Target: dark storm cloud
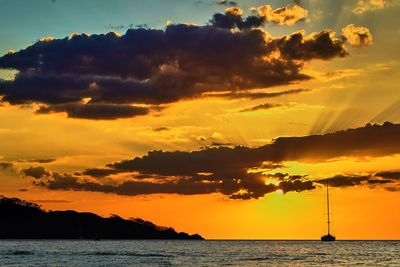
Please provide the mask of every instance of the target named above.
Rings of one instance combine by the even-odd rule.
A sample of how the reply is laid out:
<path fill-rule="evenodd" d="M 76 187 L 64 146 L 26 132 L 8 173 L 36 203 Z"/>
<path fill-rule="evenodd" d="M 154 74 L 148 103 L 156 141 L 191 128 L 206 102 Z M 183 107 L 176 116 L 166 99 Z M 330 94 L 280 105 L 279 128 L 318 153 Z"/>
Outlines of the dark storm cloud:
<path fill-rule="evenodd" d="M 58 104 L 40 107 L 37 111 L 37 113 L 44 114 L 55 112 L 66 112 L 69 118 L 75 118 L 88 119 L 99 120 L 111 120 L 121 118 L 125 118 L 148 114 L 150 110 L 147 108 L 128 105 L 106 104 L 98 103 L 89 104 L 77 103 L 67 103 L 65 104 Z"/>
<path fill-rule="evenodd" d="M 0 93 L 3 97 L 1 101 L 16 105 L 36 103 L 48 105 L 39 112 L 67 112 L 70 117 L 94 119 L 113 119 L 119 117 L 130 117 L 147 114 L 147 110 L 126 106 L 130 104 L 144 104 L 159 105 L 202 96 L 206 93 L 231 91 L 238 94 L 248 94 L 251 90 L 293 83 L 311 78 L 302 72 L 304 62 L 313 59 L 330 59 L 347 55 L 342 39 L 336 38 L 327 30 L 307 36 L 301 32 L 280 38 L 274 38 L 258 27 L 261 22 L 258 16 L 242 17 L 241 10 L 236 7 L 229 7 L 225 13 L 214 16 L 211 25 L 200 26 L 180 24 L 168 25 L 165 30 L 146 29 L 142 28 L 130 29 L 121 37 L 114 33 L 88 35 L 84 34 L 75 34 L 62 39 L 44 38 L 30 46 L 17 52 L 10 52 L 0 58 L 0 68 L 19 70 L 14 80 L 0 80 Z M 242 30 L 231 31 L 231 26 L 237 27 Z M 258 92 L 254 97 L 262 97 Z M 81 102 L 88 104 L 77 104 Z"/>
<path fill-rule="evenodd" d="M 312 179 L 306 175 L 290 175 L 282 173 L 266 174 L 262 172 L 281 168 L 284 161 L 323 161 L 344 156 L 382 156 L 400 153 L 400 124 L 386 123 L 382 125 L 372 125 L 328 134 L 299 137 L 283 137 L 275 139 L 271 144 L 254 148 L 241 146 L 233 147 L 209 147 L 201 150 L 188 152 L 182 151 L 152 151 L 144 156 L 108 164 L 105 168 L 91 169 L 84 171 L 80 175 L 60 174 L 55 173 L 48 179 L 41 180 L 40 185 L 51 189 L 96 191 L 101 192 L 131 195 L 161 193 L 194 194 L 220 193 L 236 199 L 258 198 L 279 189 L 285 192 L 311 190 L 315 188 L 315 184 L 325 184 L 328 178 L 330 186 L 345 187 L 367 184 L 371 185 L 385 184 L 384 180 L 395 180 L 386 176 L 395 175 L 382 172 L 375 175 L 337 175 L 333 177 L 316 179 Z M 131 180 L 120 183 L 107 184 L 108 179 L 101 179 L 111 174 L 116 175 L 122 173 L 131 175 Z M 279 185 L 273 184 L 266 184 L 266 178 L 274 178 L 280 181 Z"/>

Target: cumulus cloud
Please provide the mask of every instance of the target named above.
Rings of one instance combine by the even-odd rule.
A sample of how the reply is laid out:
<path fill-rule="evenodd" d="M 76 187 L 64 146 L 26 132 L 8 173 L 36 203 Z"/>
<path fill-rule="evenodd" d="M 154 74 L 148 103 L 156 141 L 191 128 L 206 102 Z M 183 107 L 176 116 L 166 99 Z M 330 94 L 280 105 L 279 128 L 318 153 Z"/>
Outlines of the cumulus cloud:
<path fill-rule="evenodd" d="M 262 26 L 267 23 L 271 23 L 279 25 L 291 25 L 305 20 L 308 14 L 308 11 L 297 4 L 292 5 L 280 8 L 274 9 L 269 5 L 261 6 L 257 8 L 253 8 L 254 11 L 258 11 L 256 15 L 251 15 L 245 18 L 242 17 L 243 13 L 243 10 L 235 6 L 227 7 L 224 14 L 220 13 L 216 13 L 210 21 L 213 26 L 221 28 L 230 29 L 237 28 L 242 30 L 246 30 Z"/>
<path fill-rule="evenodd" d="M 219 13 L 214 14 L 210 22 L 214 27 L 225 29 L 230 29 L 237 28 L 241 30 L 248 30 L 262 26 L 266 21 L 264 17 L 251 15 L 246 18 L 242 18 L 243 10 L 237 7 L 230 7 L 225 9 L 225 14 Z"/>
<path fill-rule="evenodd" d="M 342 41 L 334 37 L 334 33 L 330 30 L 324 30 L 320 32 L 307 35 L 302 31 L 297 32 L 281 38 L 272 40 L 267 44 L 268 48 L 272 51 L 278 51 L 281 57 L 287 59 L 305 61 L 313 59 L 318 59 L 327 60 L 334 57 L 343 57 L 347 55 L 347 52 L 343 45 Z"/>
<path fill-rule="evenodd" d="M 305 61 L 316 59 L 328 60 L 347 55 L 343 41 L 335 37 L 332 31 L 326 30 L 308 35 L 302 32 L 282 37 L 273 37 L 263 30 L 258 28 L 264 21 L 264 17 L 256 16 L 242 17 L 242 11 L 236 7 L 229 7 L 224 14 L 215 14 L 210 25 L 199 26 L 180 24 L 170 24 L 163 30 L 137 28 L 128 30 L 123 36 L 113 33 L 88 35 L 84 34 L 75 34 L 62 39 L 45 38 L 24 49 L 0 57 L 0 68 L 18 70 L 14 80 L 0 80 L 0 89 L 1 101 L 16 105 L 36 103 L 44 105 L 38 113 L 66 112 L 69 117 L 95 119 L 111 119 L 149 114 L 149 110 L 131 105 L 159 105 L 202 96 L 206 93 L 215 93 L 229 91 L 238 93 L 306 80 L 312 78 L 302 72 Z M 235 26 L 238 30 L 232 30 Z"/>
<path fill-rule="evenodd" d="M 358 27 L 353 24 L 348 25 L 342 29 L 342 35 L 345 41 L 346 40 L 351 46 L 356 47 L 366 47 L 372 44 L 373 37 L 368 28 L 364 27 Z"/>
<path fill-rule="evenodd" d="M 235 7 L 229 7 L 225 9 L 225 13 L 228 14 L 235 16 L 242 16 L 243 14 L 243 10 L 241 8 Z"/>
<path fill-rule="evenodd" d="M 258 8 L 259 16 L 265 18 L 266 22 L 271 22 L 280 25 L 291 25 L 305 20 L 308 14 L 308 11 L 296 4 L 284 7 L 275 9 L 273 9 L 271 5 L 265 5 Z"/>
<path fill-rule="evenodd" d="M 400 3 L 400 1 L 398 0 L 358 0 L 356 7 L 351 11 L 355 14 L 362 14 L 366 12 L 383 9 L 384 8 L 395 5 Z"/>
<path fill-rule="evenodd" d="M 51 176 L 52 174 L 52 172 L 48 170 L 47 169 L 47 168 L 41 166 L 33 167 L 31 165 L 31 167 L 24 169 L 21 170 L 21 173 L 26 176 L 32 177 L 36 179 L 39 179 Z"/>
<path fill-rule="evenodd" d="M 255 148 L 242 146 L 230 147 L 209 147 L 195 151 L 150 151 L 147 155 L 108 164 L 102 168 L 89 169 L 77 174 L 64 174 L 52 173 L 51 177 L 41 180 L 38 185 L 51 189 L 64 190 L 81 190 L 132 195 L 160 193 L 193 194 L 199 194 L 220 193 L 236 199 L 258 198 L 280 189 L 285 192 L 311 190 L 315 188 L 315 183 L 322 184 L 328 179 L 331 186 L 353 186 L 363 184 L 375 185 L 389 183 L 383 180 L 395 180 L 390 175 L 383 173 L 368 176 L 352 175 L 339 175 L 327 178 L 315 179 L 302 175 L 290 175 L 279 173 L 273 175 L 267 174 L 281 167 L 284 161 L 319 162 L 345 156 L 353 157 L 362 156 L 382 156 L 400 153 L 400 124 L 386 123 L 382 125 L 372 125 L 328 134 L 299 137 L 281 137 L 276 139 L 270 144 Z M 130 178 L 118 182 L 116 177 L 126 173 Z M 278 179 L 278 183 L 268 182 L 268 178 Z M 111 184 L 110 179 L 114 180 Z"/>

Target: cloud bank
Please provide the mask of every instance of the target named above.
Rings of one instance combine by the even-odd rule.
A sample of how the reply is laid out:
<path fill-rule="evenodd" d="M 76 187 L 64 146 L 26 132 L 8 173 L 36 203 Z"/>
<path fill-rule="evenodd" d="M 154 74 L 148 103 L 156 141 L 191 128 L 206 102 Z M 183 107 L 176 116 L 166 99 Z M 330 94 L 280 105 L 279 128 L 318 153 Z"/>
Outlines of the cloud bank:
<path fill-rule="evenodd" d="M 395 183 L 400 177 L 399 172 L 381 172 L 374 175 L 340 175 L 321 179 L 300 175 L 294 176 L 279 173 L 271 174 L 276 169 L 282 167 L 285 161 L 312 162 L 321 162 L 341 157 L 376 157 L 396 154 L 400 153 L 400 124 L 387 123 L 382 125 L 378 124 L 326 134 L 297 137 L 281 137 L 276 139 L 270 144 L 255 148 L 242 146 L 230 147 L 209 147 L 196 151 L 150 151 L 147 155 L 108 164 L 102 168 L 89 169 L 74 174 L 50 172 L 46 169 L 28 169 L 23 172 L 31 171 L 34 178 L 46 178 L 36 182 L 37 185 L 53 190 L 67 190 L 88 191 L 132 195 L 163 193 L 186 194 L 201 194 L 220 193 L 234 199 L 256 199 L 279 189 L 285 192 L 310 190 L 315 189 L 317 184 L 324 184 L 328 178 L 330 185 L 338 187 L 344 186 L 367 185 L 374 186 Z M 278 179 L 278 183 L 268 182 L 268 178 Z"/>
<path fill-rule="evenodd" d="M 244 18 L 240 9 L 236 7 L 228 7 L 224 14 L 215 14 L 209 25 L 200 26 L 183 24 L 169 25 L 163 30 L 137 28 L 128 30 L 123 36 L 112 32 L 105 34 L 75 34 L 61 39 L 43 38 L 32 45 L 17 52 L 10 52 L 0 58 L 0 68 L 18 70 L 14 80 L 0 80 L 0 94 L 2 101 L 14 105 L 39 104 L 38 113 L 64 112 L 71 118 L 99 119 L 117 119 L 145 115 L 152 112 L 152 107 L 191 98 L 201 97 L 205 94 L 230 91 L 234 94 L 247 93 L 252 90 L 298 82 L 312 78 L 303 73 L 303 66 L 305 62 L 316 59 L 328 60 L 348 55 L 343 40 L 334 36 L 333 31 L 325 30 L 307 35 L 303 32 L 298 32 L 282 37 L 274 37 L 259 27 L 269 21 L 276 23 L 290 24 L 303 18 L 296 15 L 301 8 L 295 5 Z"/>

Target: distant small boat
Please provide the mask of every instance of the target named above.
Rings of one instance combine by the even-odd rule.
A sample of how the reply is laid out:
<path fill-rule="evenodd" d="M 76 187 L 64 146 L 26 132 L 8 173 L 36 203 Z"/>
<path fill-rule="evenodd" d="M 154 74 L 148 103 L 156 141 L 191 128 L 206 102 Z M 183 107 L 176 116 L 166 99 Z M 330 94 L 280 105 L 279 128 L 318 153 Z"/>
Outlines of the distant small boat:
<path fill-rule="evenodd" d="M 321 241 L 334 241 L 336 240 L 335 236 L 331 235 L 330 232 L 330 211 L 329 194 L 329 190 L 328 179 L 327 181 L 326 188 L 327 206 L 327 228 L 328 232 L 327 234 L 322 236 L 321 239 Z"/>

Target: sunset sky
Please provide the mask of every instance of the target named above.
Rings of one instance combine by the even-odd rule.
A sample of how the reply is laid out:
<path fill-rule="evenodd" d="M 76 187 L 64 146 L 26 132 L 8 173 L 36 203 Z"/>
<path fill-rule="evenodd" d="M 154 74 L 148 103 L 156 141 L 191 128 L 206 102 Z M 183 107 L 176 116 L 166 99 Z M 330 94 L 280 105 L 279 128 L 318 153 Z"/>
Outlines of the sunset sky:
<path fill-rule="evenodd" d="M 400 239 L 400 55 L 400 0 L 308 0 L 286 1 L 237 0 L 233 1 L 207 0 L 35 0 L 0 0 L 0 194 L 40 203 L 44 209 L 88 211 L 103 215 L 118 214 L 125 218 L 136 217 L 212 239 L 317 239 L 326 232 L 325 182 L 330 183 L 332 232 L 339 239 Z"/>

